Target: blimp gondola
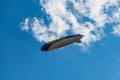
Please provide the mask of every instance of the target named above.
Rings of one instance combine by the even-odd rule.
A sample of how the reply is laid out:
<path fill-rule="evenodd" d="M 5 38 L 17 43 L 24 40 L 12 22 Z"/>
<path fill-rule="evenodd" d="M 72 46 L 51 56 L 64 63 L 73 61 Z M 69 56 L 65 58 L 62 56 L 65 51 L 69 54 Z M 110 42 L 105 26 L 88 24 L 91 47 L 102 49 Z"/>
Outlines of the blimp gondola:
<path fill-rule="evenodd" d="M 63 47 L 70 44 L 75 43 L 73 42 L 81 43 L 81 39 L 82 39 L 84 35 L 76 34 L 77 35 L 73 35 L 60 38 L 46 43 L 41 47 L 41 51 L 48 51 L 52 50 Z"/>

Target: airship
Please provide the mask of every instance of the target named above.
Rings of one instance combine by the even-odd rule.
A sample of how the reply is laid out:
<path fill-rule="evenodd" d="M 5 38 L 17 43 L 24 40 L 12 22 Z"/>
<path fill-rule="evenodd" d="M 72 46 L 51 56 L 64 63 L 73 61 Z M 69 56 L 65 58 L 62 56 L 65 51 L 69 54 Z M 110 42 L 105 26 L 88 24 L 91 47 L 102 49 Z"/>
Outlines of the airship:
<path fill-rule="evenodd" d="M 66 46 L 75 42 L 77 43 L 81 43 L 81 39 L 82 39 L 84 35 L 76 34 L 77 35 L 72 35 L 63 37 L 52 41 L 46 43 L 41 47 L 41 51 L 48 51 L 60 48 Z"/>

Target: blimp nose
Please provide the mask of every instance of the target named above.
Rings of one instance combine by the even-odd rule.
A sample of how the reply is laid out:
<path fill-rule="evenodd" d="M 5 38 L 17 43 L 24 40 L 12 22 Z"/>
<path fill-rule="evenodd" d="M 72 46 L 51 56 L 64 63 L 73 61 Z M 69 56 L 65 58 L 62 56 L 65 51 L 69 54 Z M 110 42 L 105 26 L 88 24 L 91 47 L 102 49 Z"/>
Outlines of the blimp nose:
<path fill-rule="evenodd" d="M 47 51 L 48 50 L 48 46 L 46 44 L 42 46 L 41 49 L 43 51 Z"/>
<path fill-rule="evenodd" d="M 44 44 L 41 48 L 42 51 L 48 51 L 48 48 L 53 44 L 46 44 L 48 43 Z"/>
<path fill-rule="evenodd" d="M 47 51 L 47 48 L 43 45 L 41 48 L 42 51 Z"/>

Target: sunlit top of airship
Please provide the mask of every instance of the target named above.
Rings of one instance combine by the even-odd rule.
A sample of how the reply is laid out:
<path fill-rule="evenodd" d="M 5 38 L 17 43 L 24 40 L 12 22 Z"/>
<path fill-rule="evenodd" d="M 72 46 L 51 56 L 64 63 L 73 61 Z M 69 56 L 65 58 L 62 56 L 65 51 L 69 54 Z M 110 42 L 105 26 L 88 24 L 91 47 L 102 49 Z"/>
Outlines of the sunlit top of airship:
<path fill-rule="evenodd" d="M 42 51 L 48 51 L 53 50 L 58 48 L 63 47 L 70 44 L 75 43 L 73 42 L 81 43 L 81 38 L 82 40 L 83 35 L 77 34 L 75 35 L 73 35 L 64 37 L 51 41 L 44 44 L 41 48 Z"/>

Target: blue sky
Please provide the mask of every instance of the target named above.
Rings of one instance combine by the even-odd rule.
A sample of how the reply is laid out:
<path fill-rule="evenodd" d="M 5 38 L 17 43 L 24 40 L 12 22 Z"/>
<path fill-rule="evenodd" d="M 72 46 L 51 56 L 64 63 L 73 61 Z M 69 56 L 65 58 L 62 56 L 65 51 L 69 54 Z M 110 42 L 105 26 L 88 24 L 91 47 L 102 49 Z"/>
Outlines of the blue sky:
<path fill-rule="evenodd" d="M 82 8 L 79 6 L 82 11 L 78 11 L 77 5 L 73 1 L 69 2 L 77 7 L 70 8 L 73 6 L 67 4 L 68 7 L 65 11 L 63 6 L 62 8 L 60 4 L 65 2 L 61 0 L 57 2 L 51 3 L 51 0 L 44 2 L 37 1 L 31 0 L 26 1 L 22 0 L 15 0 L 9 1 L 5 0 L 0 2 L 0 7 L 2 11 L 1 13 L 1 25 L 0 34 L 1 38 L 0 43 L 0 80 L 120 80 L 120 39 L 119 34 L 120 36 L 119 30 L 120 30 L 119 26 L 120 22 L 119 23 L 120 18 L 119 11 L 120 4 L 112 4 L 115 2 L 110 2 L 109 6 L 106 1 L 101 3 L 99 1 L 95 3 L 100 7 L 95 8 L 102 14 L 90 12 L 94 9 L 90 4 L 90 0 L 81 2 L 80 1 Z M 48 52 L 44 52 L 40 51 L 40 47 L 46 42 L 53 39 L 68 35 L 75 34 L 77 33 L 81 33 L 87 36 L 83 39 L 83 43 L 79 45 L 75 44 L 70 45 L 60 49 Z M 111 11 L 113 14 L 108 11 L 112 9 L 106 8 L 108 10 L 100 12 L 99 8 L 103 5 L 108 5 L 109 7 L 114 6 L 116 11 Z M 57 4 L 59 6 L 56 10 L 53 6 Z M 99 20 L 99 17 L 93 16 L 95 15 L 100 16 L 102 19 Z M 118 15 L 118 19 L 114 16 L 115 14 Z M 86 4 L 89 6 L 84 6 L 81 4 Z M 59 26 L 54 30 L 56 25 Z M 108 17 L 112 19 L 113 20 L 109 20 Z M 86 7 L 88 9 L 82 9 Z M 66 12 L 70 12 L 67 15 Z M 106 11 L 108 13 L 102 13 Z M 29 21 L 25 23 L 25 20 Z M 105 22 L 106 20 L 111 22 Z M 108 16 L 105 18 L 106 14 Z M 74 20 L 75 16 L 77 18 Z M 58 23 L 56 20 L 57 17 Z M 88 15 L 88 11 L 90 11 Z M 112 17 L 109 16 L 112 15 Z M 75 0 L 78 1 L 80 0 Z M 118 1 L 120 0 L 115 0 Z"/>

